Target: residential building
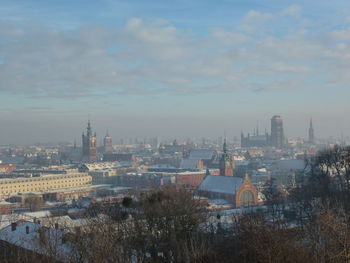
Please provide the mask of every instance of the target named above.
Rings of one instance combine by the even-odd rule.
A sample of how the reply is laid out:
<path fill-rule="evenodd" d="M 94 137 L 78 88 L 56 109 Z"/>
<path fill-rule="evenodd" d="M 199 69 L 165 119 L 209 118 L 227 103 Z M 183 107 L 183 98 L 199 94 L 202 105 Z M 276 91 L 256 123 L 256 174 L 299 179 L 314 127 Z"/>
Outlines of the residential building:
<path fill-rule="evenodd" d="M 92 179 L 87 173 L 72 173 L 70 174 L 58 174 L 44 175 L 36 177 L 30 177 L 8 178 L 0 179 L 0 196 L 4 197 L 14 195 L 20 193 L 25 193 L 40 192 L 54 189 L 67 188 L 77 187 L 90 184 Z"/>

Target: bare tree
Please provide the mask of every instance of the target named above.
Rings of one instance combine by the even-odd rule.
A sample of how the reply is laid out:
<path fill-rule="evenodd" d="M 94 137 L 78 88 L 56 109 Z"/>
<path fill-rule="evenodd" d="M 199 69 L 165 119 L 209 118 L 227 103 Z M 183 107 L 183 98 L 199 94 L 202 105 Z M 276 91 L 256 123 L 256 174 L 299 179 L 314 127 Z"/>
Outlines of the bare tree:
<path fill-rule="evenodd" d="M 200 225 L 205 223 L 206 219 L 206 215 L 204 207 L 200 201 L 193 198 L 192 193 L 182 188 L 168 187 L 161 189 L 157 189 L 145 194 L 140 197 L 140 211 L 134 215 L 133 220 L 134 227 L 133 231 L 130 235 L 132 243 L 136 245 L 135 249 L 152 258 L 153 262 L 190 262 L 195 241 L 194 237 L 200 232 Z M 202 242 L 200 246 L 205 245 Z M 185 249 L 186 253 L 183 253 Z"/>
<path fill-rule="evenodd" d="M 264 195 L 265 201 L 264 199 L 264 203 L 268 208 L 268 214 L 274 222 L 275 221 L 281 219 L 284 213 L 285 209 L 285 198 L 282 192 L 281 191 L 274 182 L 274 178 L 270 178 L 272 179 L 267 180 L 263 186 L 263 189 L 262 194 Z"/>
<path fill-rule="evenodd" d="M 350 262 L 350 214 L 343 208 L 341 203 L 331 205 L 328 201 L 326 204 L 321 204 L 314 209 L 316 220 L 305 228 L 305 239 L 310 248 L 310 250 L 314 256 L 317 262 L 332 262 L 336 263 L 341 262 Z"/>
<path fill-rule="evenodd" d="M 42 209 L 43 205 L 43 201 L 42 197 L 33 195 L 34 196 L 30 196 L 25 199 L 25 204 L 32 212 L 39 211 Z"/>
<path fill-rule="evenodd" d="M 242 217 L 236 222 L 235 229 L 235 234 L 237 238 L 237 246 L 238 246 L 236 258 L 240 262 L 259 262 L 263 263 L 282 262 L 288 263 L 305 262 L 313 262 L 312 257 L 307 248 L 299 239 L 298 233 L 296 229 L 288 227 L 288 225 L 276 221 L 272 223 L 261 213 L 251 215 Z"/>

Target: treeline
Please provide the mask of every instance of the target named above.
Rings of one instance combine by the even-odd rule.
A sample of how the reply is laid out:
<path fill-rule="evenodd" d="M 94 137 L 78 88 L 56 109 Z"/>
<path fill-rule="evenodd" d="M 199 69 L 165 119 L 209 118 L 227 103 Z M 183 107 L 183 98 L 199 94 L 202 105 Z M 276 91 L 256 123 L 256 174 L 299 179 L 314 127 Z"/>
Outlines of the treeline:
<path fill-rule="evenodd" d="M 181 188 L 167 187 L 144 193 L 135 199 L 125 198 L 121 204 L 102 207 L 92 207 L 89 211 L 89 218 L 85 226 L 78 228 L 66 238 L 72 249 L 67 255 L 66 261 L 73 262 L 181 262 L 218 262 L 222 263 L 237 262 L 248 263 L 252 262 L 265 263 L 313 262 L 317 263 L 336 262 L 350 262 L 350 206 L 349 202 L 350 188 L 350 148 L 335 147 L 320 152 L 315 158 L 308 160 L 306 169 L 308 174 L 303 183 L 289 188 L 281 189 L 275 186 L 272 179 L 266 183 L 264 188 L 265 206 L 261 209 L 250 213 L 227 216 L 207 212 L 205 204 L 199 199 L 195 198 L 193 193 Z M 42 241 L 42 248 L 54 255 L 61 246 Z"/>

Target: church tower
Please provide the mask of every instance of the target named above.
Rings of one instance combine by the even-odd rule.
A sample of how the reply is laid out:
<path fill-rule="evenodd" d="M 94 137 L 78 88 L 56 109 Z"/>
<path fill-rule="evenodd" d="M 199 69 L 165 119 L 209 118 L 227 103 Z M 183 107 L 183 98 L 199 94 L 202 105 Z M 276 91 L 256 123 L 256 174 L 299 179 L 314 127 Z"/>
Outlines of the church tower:
<path fill-rule="evenodd" d="M 271 142 L 272 146 L 273 146 L 280 149 L 283 147 L 284 143 L 284 138 L 283 121 L 282 117 L 278 115 L 276 115 L 271 118 Z"/>
<path fill-rule="evenodd" d="M 315 139 L 313 126 L 312 119 L 310 119 L 309 134 L 309 143 L 311 144 L 315 144 Z"/>
<path fill-rule="evenodd" d="M 225 176 L 233 176 L 234 166 L 234 162 L 231 155 L 228 153 L 227 146 L 226 137 L 224 140 L 223 149 L 223 153 L 220 159 L 220 175 Z"/>
<path fill-rule="evenodd" d="M 112 138 L 113 137 L 109 136 L 109 134 L 107 130 L 106 136 L 104 138 L 104 152 L 107 153 L 112 152 L 113 150 L 112 142 Z"/>
<path fill-rule="evenodd" d="M 92 131 L 90 121 L 89 119 L 86 134 L 86 136 L 83 131 L 82 138 L 82 152 L 83 160 L 89 162 L 96 162 L 97 160 L 97 155 L 96 136 L 96 132 L 93 136 L 92 133 Z"/>

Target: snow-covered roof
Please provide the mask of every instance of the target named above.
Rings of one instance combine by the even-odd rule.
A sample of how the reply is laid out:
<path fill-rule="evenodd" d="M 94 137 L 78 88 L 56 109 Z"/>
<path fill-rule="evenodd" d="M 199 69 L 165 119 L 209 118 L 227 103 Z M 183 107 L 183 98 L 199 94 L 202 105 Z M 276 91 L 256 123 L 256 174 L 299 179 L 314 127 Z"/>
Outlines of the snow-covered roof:
<path fill-rule="evenodd" d="M 235 194 L 236 192 L 242 184 L 243 183 L 243 179 L 239 177 L 227 176 L 222 176 L 208 175 L 199 186 L 199 190 L 212 192 L 230 194 Z"/>
<path fill-rule="evenodd" d="M 55 258 L 60 261 L 65 262 L 69 262 L 69 257 L 73 251 L 71 243 L 67 242 L 62 242 L 62 239 L 66 233 L 58 229 L 52 228 L 46 228 L 39 224 L 31 222 L 23 221 L 18 221 L 16 228 L 13 232 L 11 225 L 1 230 L 0 231 L 0 239 L 9 243 L 23 248 L 37 253 L 43 255 L 49 256 L 49 257 L 53 256 L 51 252 L 54 247 L 56 254 Z M 43 237 L 46 241 L 46 248 L 43 244 Z M 26 233 L 26 228 L 28 228 L 30 232 Z"/>
<path fill-rule="evenodd" d="M 200 160 L 198 159 L 207 160 L 213 159 L 212 158 L 214 154 L 214 151 L 209 149 L 193 149 L 195 150 L 191 150 L 189 155 L 189 159 L 193 159 Z"/>
<path fill-rule="evenodd" d="M 91 171 L 92 170 L 101 170 L 112 169 L 120 166 L 119 162 L 115 162 L 117 161 L 113 162 L 109 162 L 91 163 L 84 163 L 84 165 L 87 169 Z"/>
<path fill-rule="evenodd" d="M 305 168 L 305 164 L 304 160 L 294 159 L 290 159 L 288 160 L 278 160 L 272 163 L 272 169 L 283 170 L 292 170 L 290 169 L 298 170 L 302 170 Z"/>
<path fill-rule="evenodd" d="M 182 159 L 180 164 L 180 168 L 183 169 L 197 169 L 198 160 L 196 159 Z"/>
<path fill-rule="evenodd" d="M 22 214 L 13 213 L 13 214 L 0 215 L 0 229 L 7 227 L 7 226 L 12 225 L 10 224 L 19 220 L 31 220 L 32 218 L 26 215 Z"/>
<path fill-rule="evenodd" d="M 38 218 L 51 217 L 52 215 L 50 211 L 46 211 L 42 210 L 44 211 L 28 212 L 23 213 L 24 215 L 29 217 L 32 218 Z"/>
<path fill-rule="evenodd" d="M 231 205 L 227 200 L 223 199 L 210 199 L 208 200 L 209 204 L 219 205 L 217 206 L 224 205 Z"/>

